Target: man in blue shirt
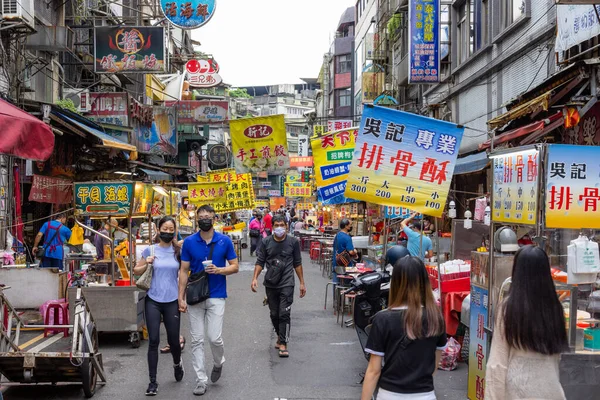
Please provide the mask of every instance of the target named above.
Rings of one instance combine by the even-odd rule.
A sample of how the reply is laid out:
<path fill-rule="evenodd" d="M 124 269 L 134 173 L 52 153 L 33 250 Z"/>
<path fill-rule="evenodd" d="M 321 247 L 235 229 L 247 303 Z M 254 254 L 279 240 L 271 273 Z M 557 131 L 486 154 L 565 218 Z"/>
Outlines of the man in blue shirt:
<path fill-rule="evenodd" d="M 45 222 L 34 240 L 34 249 L 37 249 L 40 241 L 45 249 L 45 255 L 42 261 L 41 267 L 48 268 L 57 268 L 61 270 L 63 269 L 63 263 L 64 255 L 63 244 L 67 242 L 71 236 L 71 230 L 65 226 L 67 219 L 66 212 L 58 215 L 56 220 Z"/>
<path fill-rule="evenodd" d="M 212 350 L 214 365 L 211 375 L 211 382 L 215 382 L 220 378 L 223 365 L 225 361 L 222 334 L 222 329 L 225 306 L 225 301 L 227 297 L 226 284 L 226 276 L 237 273 L 239 269 L 238 260 L 231 239 L 227 236 L 215 231 L 213 227 L 215 219 L 215 210 L 209 205 L 203 205 L 198 210 L 197 215 L 200 231 L 190 236 L 184 240 L 181 255 L 181 266 L 179 274 L 179 311 L 184 312 L 189 311 L 192 342 L 193 365 L 197 378 L 197 385 L 193 391 L 193 395 L 202 395 L 206 392 L 208 380 L 204 363 L 204 339 L 205 331 Z M 189 272 L 194 273 L 200 272 L 205 269 L 208 274 L 210 297 L 205 301 L 188 307 L 186 300 L 186 290 Z M 203 261 L 212 260 L 212 264 L 204 268 Z"/>
<path fill-rule="evenodd" d="M 349 219 L 344 218 L 340 222 L 340 230 L 334 239 L 334 244 L 332 264 L 332 279 L 334 283 L 338 283 L 337 273 L 335 272 L 336 262 L 336 255 L 343 253 L 346 249 L 350 255 L 354 257 L 356 254 L 350 234 L 353 229 L 352 225 Z M 349 267 L 353 264 L 352 260 L 348 267 Z"/>
<path fill-rule="evenodd" d="M 422 233 L 418 224 L 414 224 L 411 229 L 409 226 L 410 222 L 418 215 L 414 212 L 410 217 L 403 220 L 401 224 L 403 231 L 408 236 L 407 248 L 411 256 L 419 257 L 422 261 L 425 258 L 429 258 L 433 255 L 432 248 L 432 243 L 431 239 Z M 422 238 L 422 250 L 421 247 L 421 236 Z"/>

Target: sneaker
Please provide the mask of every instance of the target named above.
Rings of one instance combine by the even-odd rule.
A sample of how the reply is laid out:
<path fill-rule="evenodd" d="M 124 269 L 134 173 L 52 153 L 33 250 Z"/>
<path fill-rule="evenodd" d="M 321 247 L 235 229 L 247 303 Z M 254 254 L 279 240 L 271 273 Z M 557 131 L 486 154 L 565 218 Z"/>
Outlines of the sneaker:
<path fill-rule="evenodd" d="M 156 396 L 158 393 L 158 384 L 155 382 L 150 382 L 146 391 L 145 395 L 148 396 Z"/>
<path fill-rule="evenodd" d="M 184 375 L 184 371 L 183 362 L 181 359 L 180 362 L 178 365 L 174 365 L 174 376 L 176 381 L 179 382 L 183 379 Z"/>
<path fill-rule="evenodd" d="M 202 383 L 198 383 L 196 387 L 193 391 L 193 394 L 199 396 L 203 395 L 205 394 L 207 389 L 206 385 Z"/>
<path fill-rule="evenodd" d="M 222 371 L 222 367 L 223 366 L 219 367 L 214 366 L 211 375 L 211 380 L 214 384 L 215 383 L 220 379 Z"/>

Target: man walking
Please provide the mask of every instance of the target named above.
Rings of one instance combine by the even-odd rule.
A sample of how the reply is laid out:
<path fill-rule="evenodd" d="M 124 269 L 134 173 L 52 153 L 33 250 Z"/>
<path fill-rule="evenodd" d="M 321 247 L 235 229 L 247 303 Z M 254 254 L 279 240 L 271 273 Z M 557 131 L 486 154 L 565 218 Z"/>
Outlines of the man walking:
<path fill-rule="evenodd" d="M 222 333 L 223 319 L 227 295 L 226 286 L 226 276 L 237 273 L 239 269 L 238 260 L 231 239 L 227 236 L 215 231 L 213 227 L 215 216 L 215 210 L 210 205 L 203 205 L 198 210 L 197 214 L 200 231 L 190 236 L 184 240 L 181 255 L 181 265 L 179 275 L 179 311 L 184 312 L 189 311 L 192 342 L 193 365 L 197 379 L 197 385 L 193 391 L 193 395 L 203 395 L 207 389 L 208 379 L 204 363 L 204 342 L 205 332 L 212 351 L 214 365 L 211 375 L 211 380 L 214 384 L 219 380 L 225 360 Z M 186 290 L 189 272 L 196 273 L 205 270 L 208 274 L 208 284 L 210 291 L 210 297 L 203 302 L 188 307 L 186 300 Z M 204 267 L 203 261 L 212 260 L 212 264 Z"/>
<path fill-rule="evenodd" d="M 422 261 L 425 258 L 429 258 L 433 255 L 431 239 L 422 233 L 418 224 L 413 224 L 411 229 L 408 224 L 418 215 L 414 212 L 410 217 L 403 220 L 401 224 L 403 231 L 408 237 L 407 248 L 411 256 L 419 257 Z M 421 246 L 421 239 L 422 241 L 422 249 Z"/>
<path fill-rule="evenodd" d="M 299 241 L 294 237 L 287 235 L 287 226 L 284 215 L 279 214 L 273 217 L 273 235 L 264 238 L 262 244 L 257 251 L 257 260 L 251 287 L 252 292 L 256 292 L 258 287 L 258 277 L 263 269 L 268 268 L 264 279 L 271 320 L 278 337 L 277 346 L 279 357 L 289 357 L 288 347 L 291 317 L 291 307 L 293 300 L 295 282 L 294 270 L 300 282 L 300 299 L 306 295 L 306 289 L 303 275 L 302 262 Z"/>
<path fill-rule="evenodd" d="M 41 267 L 48 268 L 57 268 L 61 270 L 63 269 L 63 265 L 64 253 L 63 244 L 67 242 L 71 236 L 71 230 L 65 226 L 67 219 L 66 213 L 58 214 L 56 220 L 45 222 L 36 236 L 34 242 L 34 249 L 37 249 L 40 242 L 45 251 L 44 256 L 41 263 Z"/>

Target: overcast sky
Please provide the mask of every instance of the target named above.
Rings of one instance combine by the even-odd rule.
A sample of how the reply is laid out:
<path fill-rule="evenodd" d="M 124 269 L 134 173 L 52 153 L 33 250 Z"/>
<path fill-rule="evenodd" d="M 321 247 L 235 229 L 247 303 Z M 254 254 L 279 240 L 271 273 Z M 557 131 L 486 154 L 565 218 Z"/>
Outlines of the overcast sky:
<path fill-rule="evenodd" d="M 201 42 L 201 51 L 213 55 L 220 67 L 220 74 L 225 82 L 235 87 L 295 83 L 299 83 L 301 78 L 317 78 L 322 62 L 323 54 L 327 52 L 338 22 L 346 8 L 354 6 L 355 0 L 218 0 L 215 14 L 205 26 L 192 31 L 192 38 Z"/>

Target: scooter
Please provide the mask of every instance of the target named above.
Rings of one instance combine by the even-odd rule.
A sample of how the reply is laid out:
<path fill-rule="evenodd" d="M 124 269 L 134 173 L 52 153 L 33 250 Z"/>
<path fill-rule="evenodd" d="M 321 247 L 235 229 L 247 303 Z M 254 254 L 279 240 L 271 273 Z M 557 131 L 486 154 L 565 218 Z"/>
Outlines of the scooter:
<path fill-rule="evenodd" d="M 371 326 L 371 322 L 376 313 L 386 308 L 388 303 L 390 275 L 386 270 L 379 272 L 370 272 L 361 274 L 354 278 L 349 289 L 343 293 L 356 293 L 353 317 L 353 321 L 364 356 L 368 360 L 370 355 L 364 351 L 366 346 Z"/>

